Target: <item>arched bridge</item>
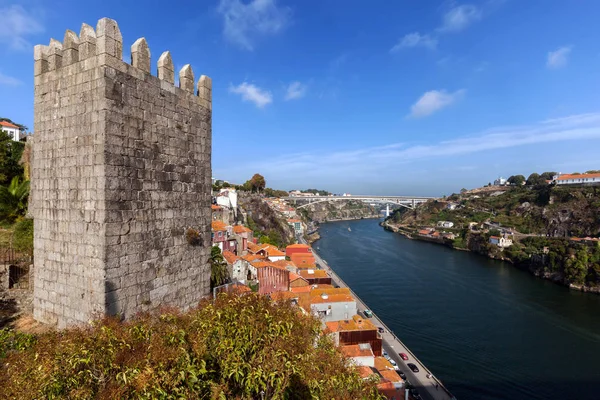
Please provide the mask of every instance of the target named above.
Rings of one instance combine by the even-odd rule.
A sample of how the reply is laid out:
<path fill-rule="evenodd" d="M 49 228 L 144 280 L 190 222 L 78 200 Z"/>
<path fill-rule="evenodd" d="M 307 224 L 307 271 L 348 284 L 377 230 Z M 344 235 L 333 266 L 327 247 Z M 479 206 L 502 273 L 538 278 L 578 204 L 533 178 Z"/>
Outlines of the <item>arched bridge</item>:
<path fill-rule="evenodd" d="M 376 202 L 381 203 L 396 204 L 407 208 L 412 209 L 418 204 L 422 203 L 435 198 L 433 197 L 411 196 L 381 196 L 359 195 L 351 195 L 349 196 L 293 196 L 283 197 L 282 199 L 289 201 L 308 201 L 309 203 L 296 207 L 299 208 L 304 208 L 317 203 L 333 201 L 354 200 L 358 200 L 366 202 Z"/>

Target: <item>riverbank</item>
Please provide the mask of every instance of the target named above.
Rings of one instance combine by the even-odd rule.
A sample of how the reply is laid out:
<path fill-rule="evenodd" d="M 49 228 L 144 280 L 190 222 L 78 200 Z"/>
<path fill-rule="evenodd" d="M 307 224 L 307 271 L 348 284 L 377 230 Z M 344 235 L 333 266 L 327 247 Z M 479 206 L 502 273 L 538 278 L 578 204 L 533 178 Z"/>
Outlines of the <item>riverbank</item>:
<path fill-rule="evenodd" d="M 600 392 L 600 371 L 597 367 L 597 356 L 600 352 L 600 321 L 597 317 L 600 306 L 600 296 L 570 290 L 543 279 L 538 279 L 510 265 L 463 251 L 455 251 L 445 246 L 435 246 L 419 240 L 408 240 L 403 236 L 386 231 L 373 220 L 323 224 L 320 230 L 321 239 L 314 246 L 319 254 L 368 306 L 444 384 L 459 399 L 483 399 L 510 400 L 514 399 L 555 400 L 574 398 L 585 400 L 595 400 Z"/>
<path fill-rule="evenodd" d="M 592 286 L 579 285 L 564 282 L 564 277 L 556 273 L 545 271 L 539 264 L 534 264 L 533 261 L 527 262 L 526 261 L 516 262 L 505 256 L 502 251 L 486 251 L 480 247 L 473 249 L 468 248 L 468 242 L 466 248 L 455 247 L 452 241 L 442 239 L 438 239 L 421 236 L 407 229 L 390 224 L 384 220 L 380 224 L 385 230 L 399 234 L 409 239 L 423 241 L 438 244 L 455 250 L 469 252 L 495 260 L 505 262 L 517 268 L 528 272 L 535 277 L 550 281 L 561 286 L 567 287 L 572 290 L 596 294 L 600 295 L 600 286 L 590 287 Z"/>
<path fill-rule="evenodd" d="M 410 377 L 410 383 L 419 390 L 423 398 L 435 400 L 457 400 L 452 394 L 444 385 L 412 352 L 395 334 L 366 304 L 333 270 L 319 255 L 317 251 L 313 248 L 313 252 L 318 267 L 327 271 L 334 284 L 340 287 L 348 288 L 355 299 L 357 303 L 357 309 L 359 313 L 364 313 L 364 310 L 369 309 L 373 315 L 370 319 L 377 327 L 383 328 L 384 332 L 381 334 L 384 348 L 390 357 L 392 357 L 399 366 L 403 366 L 403 372 Z M 406 365 L 406 361 L 399 357 L 399 353 L 404 353 L 408 355 L 411 363 L 416 364 L 419 368 L 418 372 L 411 371 Z"/>

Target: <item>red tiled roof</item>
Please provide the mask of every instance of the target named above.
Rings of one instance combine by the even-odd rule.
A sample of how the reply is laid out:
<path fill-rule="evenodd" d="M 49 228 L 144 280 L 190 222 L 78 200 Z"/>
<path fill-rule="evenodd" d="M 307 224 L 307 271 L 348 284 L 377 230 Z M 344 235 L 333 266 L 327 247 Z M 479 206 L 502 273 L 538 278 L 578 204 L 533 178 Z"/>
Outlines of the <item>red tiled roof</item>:
<path fill-rule="evenodd" d="M 594 173 L 592 174 L 565 174 L 561 175 L 556 179 L 559 180 L 577 179 L 590 178 L 600 178 L 600 173 Z"/>
<path fill-rule="evenodd" d="M 242 225 L 237 225 L 233 226 L 233 231 L 238 234 L 248 232 L 252 232 L 252 230 Z"/>
<path fill-rule="evenodd" d="M 20 129 L 19 128 L 19 127 L 9 122 L 5 121 L 0 121 L 0 125 L 3 126 L 10 128 Z"/>
<path fill-rule="evenodd" d="M 357 345 L 350 345 L 340 346 L 340 349 L 343 354 L 347 357 L 364 357 L 373 356 L 373 352 L 370 346 L 367 347 L 369 348 L 363 349 L 359 346 L 361 345 L 355 344 Z"/>
<path fill-rule="evenodd" d="M 222 207 L 214 204 L 212 204 L 211 207 L 211 209 L 216 211 L 217 210 L 222 210 Z"/>
<path fill-rule="evenodd" d="M 360 377 L 364 379 L 365 378 L 367 378 L 376 373 L 370 368 L 372 367 L 364 366 L 356 366 L 357 369 Z"/>
<path fill-rule="evenodd" d="M 288 223 L 292 223 L 303 222 L 299 219 L 288 219 L 287 221 Z"/>
<path fill-rule="evenodd" d="M 328 278 L 329 276 L 325 270 L 319 269 L 314 270 L 312 269 L 304 269 L 299 271 L 298 270 L 299 275 L 306 279 L 311 278 Z"/>
<path fill-rule="evenodd" d="M 211 222 L 211 227 L 213 231 L 226 231 L 227 229 L 227 225 L 222 221 L 217 220 Z"/>
<path fill-rule="evenodd" d="M 292 244 L 287 246 L 286 249 L 291 248 L 293 249 L 298 248 L 306 249 L 310 249 L 312 248 L 308 245 L 304 244 Z"/>
<path fill-rule="evenodd" d="M 226 261 L 230 264 L 232 264 L 240 258 L 237 256 L 232 252 L 228 250 L 224 250 L 222 254 Z"/>

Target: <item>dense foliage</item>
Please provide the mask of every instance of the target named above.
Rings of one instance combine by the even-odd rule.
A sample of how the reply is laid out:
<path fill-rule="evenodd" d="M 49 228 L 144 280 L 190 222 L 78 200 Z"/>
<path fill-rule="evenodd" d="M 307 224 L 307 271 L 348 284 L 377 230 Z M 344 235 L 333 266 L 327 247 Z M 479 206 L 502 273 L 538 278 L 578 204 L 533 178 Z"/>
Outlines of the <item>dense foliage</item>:
<path fill-rule="evenodd" d="M 30 187 L 29 181 L 21 181 L 18 176 L 13 177 L 13 178 L 8 186 L 0 186 L 0 221 L 12 223 L 22 216 L 24 216 L 27 210 L 27 203 Z"/>
<path fill-rule="evenodd" d="M 114 319 L 106 319 L 91 326 L 42 334 L 34 338 L 0 330 L 0 357 L 4 357 L 0 371 L 1 397 L 9 399 L 59 398 L 82 399 L 125 399 L 130 398 L 153 399 L 261 399 L 261 392 L 265 399 L 380 399 L 372 382 L 363 381 L 334 346 L 330 338 L 320 335 L 320 322 L 315 318 L 303 315 L 289 303 L 274 304 L 268 298 L 254 294 L 242 296 L 222 293 L 214 303 L 206 301 L 200 307 L 185 314 L 170 312 L 144 315 L 131 322 L 122 323 Z"/>
<path fill-rule="evenodd" d="M 212 246 L 211 251 L 211 255 L 209 260 L 211 268 L 211 277 L 210 281 L 211 285 L 211 289 L 217 286 L 219 286 L 227 282 L 229 278 L 226 261 L 225 261 L 221 251 L 218 246 Z"/>
<path fill-rule="evenodd" d="M 23 173 L 23 168 L 20 164 L 20 160 L 25 146 L 23 142 L 14 141 L 8 134 L 8 133 L 0 129 L 0 185 L 7 185 L 15 177 L 21 177 Z"/>

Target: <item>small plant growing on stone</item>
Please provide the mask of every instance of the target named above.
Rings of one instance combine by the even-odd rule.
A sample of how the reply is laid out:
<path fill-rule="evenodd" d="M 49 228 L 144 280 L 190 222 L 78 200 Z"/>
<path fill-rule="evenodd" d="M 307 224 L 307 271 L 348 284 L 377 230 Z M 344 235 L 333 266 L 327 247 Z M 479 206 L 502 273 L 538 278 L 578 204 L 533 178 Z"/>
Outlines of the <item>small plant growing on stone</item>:
<path fill-rule="evenodd" d="M 198 246 L 202 244 L 202 241 L 200 233 L 198 230 L 192 228 L 188 228 L 186 232 L 186 238 L 188 243 L 193 246 Z"/>

